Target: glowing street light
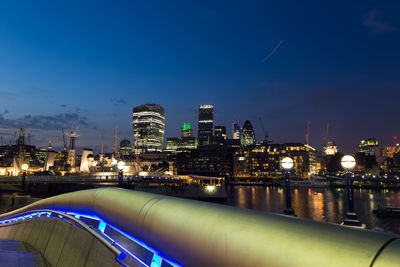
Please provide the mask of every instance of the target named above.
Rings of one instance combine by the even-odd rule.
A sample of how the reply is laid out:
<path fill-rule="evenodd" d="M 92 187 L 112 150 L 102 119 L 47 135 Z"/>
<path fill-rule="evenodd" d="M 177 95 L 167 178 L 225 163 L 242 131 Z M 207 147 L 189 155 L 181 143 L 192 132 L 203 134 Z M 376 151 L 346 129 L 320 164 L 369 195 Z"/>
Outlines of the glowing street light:
<path fill-rule="evenodd" d="M 354 205 L 353 184 L 351 170 L 355 169 L 356 163 L 356 162 L 355 158 L 351 155 L 346 155 L 342 157 L 341 162 L 342 167 L 347 171 L 346 176 L 346 186 L 348 202 L 348 212 L 346 213 L 346 217 L 344 221 L 343 220 L 343 225 L 350 225 L 355 222 L 361 226 L 361 224 L 354 210 Z"/>
<path fill-rule="evenodd" d="M 353 170 L 356 165 L 356 161 L 354 157 L 350 155 L 346 155 L 342 157 L 341 162 L 342 167 L 346 170 Z"/>
<path fill-rule="evenodd" d="M 287 215 L 295 215 L 294 212 L 294 211 L 291 206 L 291 202 L 290 183 L 290 171 L 293 167 L 294 166 L 293 159 L 289 157 L 286 157 L 281 160 L 281 166 L 285 171 L 285 182 L 286 202 L 286 208 L 283 212 Z"/>
<path fill-rule="evenodd" d="M 287 171 L 293 168 L 294 165 L 293 160 L 293 159 L 289 157 L 286 157 L 282 159 L 281 164 L 282 168 Z"/>
<path fill-rule="evenodd" d="M 21 190 L 24 191 L 25 189 L 26 172 L 29 168 L 29 165 L 27 163 L 23 163 L 21 167 L 21 168 L 23 172 L 21 186 Z"/>
<path fill-rule="evenodd" d="M 125 162 L 121 161 L 120 160 L 117 164 L 117 168 L 121 171 L 125 168 Z"/>
<path fill-rule="evenodd" d="M 25 164 L 22 164 L 21 169 L 25 172 L 29 169 L 29 165 L 27 163 L 23 163 Z"/>

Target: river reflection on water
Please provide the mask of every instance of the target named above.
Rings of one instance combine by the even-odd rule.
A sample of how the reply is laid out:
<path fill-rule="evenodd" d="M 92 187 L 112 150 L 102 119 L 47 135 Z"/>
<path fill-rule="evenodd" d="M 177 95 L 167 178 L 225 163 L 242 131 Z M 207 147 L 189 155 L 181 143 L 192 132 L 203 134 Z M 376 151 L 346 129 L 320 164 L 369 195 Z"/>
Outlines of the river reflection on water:
<path fill-rule="evenodd" d="M 342 222 L 347 208 L 347 197 L 345 189 L 337 188 L 296 188 L 292 190 L 292 207 L 298 217 L 310 219 L 323 222 L 338 223 Z M 382 228 L 386 231 L 391 231 L 400 235 L 400 218 L 387 218 L 381 219 L 372 214 L 372 210 L 378 208 L 378 205 L 387 206 L 396 206 L 400 207 L 400 190 L 355 189 L 354 194 L 354 203 L 355 209 L 362 223 L 366 224 L 368 229 L 372 229 L 376 227 Z M 237 207 L 277 213 L 283 213 L 285 206 L 285 193 L 284 189 L 275 187 L 251 186 L 232 186 L 228 188 L 228 204 Z"/>

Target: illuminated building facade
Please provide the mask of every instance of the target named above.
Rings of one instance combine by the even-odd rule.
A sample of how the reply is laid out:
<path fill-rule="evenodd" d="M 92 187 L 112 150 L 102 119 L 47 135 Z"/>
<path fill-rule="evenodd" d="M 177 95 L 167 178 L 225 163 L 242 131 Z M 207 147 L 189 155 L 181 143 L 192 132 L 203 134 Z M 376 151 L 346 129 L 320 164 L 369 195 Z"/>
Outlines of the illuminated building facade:
<path fill-rule="evenodd" d="M 190 124 L 188 123 L 184 123 L 181 130 L 181 136 L 182 138 L 189 137 L 193 137 L 193 132 Z"/>
<path fill-rule="evenodd" d="M 244 147 L 250 146 L 255 144 L 255 135 L 253 127 L 250 121 L 248 120 L 246 120 L 243 126 L 241 136 L 240 135 L 241 145 Z"/>
<path fill-rule="evenodd" d="M 327 143 L 326 147 L 325 148 L 325 153 L 327 156 L 331 156 L 336 154 L 337 152 L 338 154 L 338 149 L 336 145 L 334 140 L 329 140 Z"/>
<path fill-rule="evenodd" d="M 133 108 L 132 116 L 133 118 L 132 125 L 133 123 L 134 143 L 134 148 L 135 154 L 150 152 L 161 151 L 163 147 L 164 134 L 165 124 L 165 113 L 163 107 L 156 104 L 145 104 Z"/>
<path fill-rule="evenodd" d="M 241 129 L 239 125 L 235 122 L 234 122 L 232 126 L 232 139 L 236 139 L 234 140 L 240 139 L 241 131 Z"/>
<path fill-rule="evenodd" d="M 181 153 L 177 154 L 177 157 L 175 162 L 177 175 L 178 174 L 182 175 L 187 174 L 194 174 L 203 176 L 222 177 L 232 176 L 233 172 L 233 151 L 229 147 L 217 144 L 210 144 L 212 145 L 202 146 L 198 147 L 198 148 L 187 153 Z"/>
<path fill-rule="evenodd" d="M 198 128 L 198 136 L 199 144 L 200 146 L 205 145 L 207 145 L 211 143 L 213 139 L 214 114 L 214 106 L 212 105 L 200 105 L 199 107 Z"/>
<path fill-rule="evenodd" d="M 361 140 L 358 147 L 360 153 L 364 153 L 366 155 L 375 155 L 375 147 L 377 147 L 379 145 L 377 140 L 374 138 L 369 138 L 371 139 Z"/>
<path fill-rule="evenodd" d="M 367 172 L 374 175 L 378 175 L 379 171 L 379 169 L 376 157 L 375 149 L 378 145 L 378 141 L 374 138 L 369 138 L 371 139 L 361 140 L 358 146 L 358 151 L 355 156 L 357 164 L 357 170 L 360 171 Z"/>
<path fill-rule="evenodd" d="M 381 167 L 382 170 L 387 173 L 391 176 L 390 174 L 395 174 L 396 176 L 400 176 L 400 144 L 398 143 L 394 146 L 390 146 L 382 148 L 381 147 L 380 154 L 381 158 L 382 157 L 383 161 Z"/>
<path fill-rule="evenodd" d="M 395 153 L 400 153 L 400 144 L 396 144 L 395 146 L 390 146 L 381 148 L 380 150 L 380 154 L 382 158 L 393 158 Z"/>
<path fill-rule="evenodd" d="M 239 177 L 278 177 L 282 176 L 282 172 L 280 164 L 281 159 L 288 156 L 292 158 L 294 162 L 293 171 L 296 176 L 305 178 L 318 172 L 318 169 L 316 159 L 315 149 L 307 145 L 300 143 L 287 143 L 283 144 L 259 144 L 245 147 L 235 153 L 234 158 L 234 176 Z"/>
<path fill-rule="evenodd" d="M 226 131 L 226 127 L 224 126 L 215 126 L 214 129 L 214 141 L 221 144 L 225 143 L 225 142 L 227 138 Z"/>
<path fill-rule="evenodd" d="M 197 138 L 193 136 L 192 130 L 190 124 L 186 123 L 182 126 L 181 133 L 182 138 L 175 137 L 171 137 L 167 138 L 166 150 L 171 151 L 184 151 L 188 150 L 195 149 L 198 147 L 198 142 Z"/>

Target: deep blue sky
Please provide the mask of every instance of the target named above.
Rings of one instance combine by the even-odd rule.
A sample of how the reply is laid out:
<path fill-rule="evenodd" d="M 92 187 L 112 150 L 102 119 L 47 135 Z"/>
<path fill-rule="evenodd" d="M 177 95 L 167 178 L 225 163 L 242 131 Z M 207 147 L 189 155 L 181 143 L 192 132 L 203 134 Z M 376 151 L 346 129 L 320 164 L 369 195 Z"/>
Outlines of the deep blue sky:
<path fill-rule="evenodd" d="M 352 152 L 361 138 L 376 137 L 382 144 L 391 145 L 393 135 L 400 135 L 399 115 L 400 83 L 400 1 L 158 1 L 9 1 L 0 5 L 0 134 L 7 140 L 16 127 L 23 126 L 24 117 L 34 144 L 44 146 L 51 139 L 55 145 L 62 145 L 61 127 L 69 129 L 74 125 L 82 135 L 77 145 L 98 148 L 102 134 L 108 146 L 112 147 L 114 128 L 118 126 L 122 138 L 131 136 L 131 108 L 144 103 L 159 103 L 166 110 L 166 136 L 177 136 L 182 122 L 191 122 L 196 130 L 198 104 L 215 104 L 215 124 L 227 126 L 230 135 L 233 120 L 243 124 L 247 118 L 253 123 L 258 139 L 263 136 L 259 120 L 261 116 L 273 142 L 304 141 L 307 119 L 311 121 L 310 144 L 321 147 L 327 122 L 331 125 L 330 138 L 335 139 L 341 150 Z M 284 42 L 266 62 L 262 61 L 280 41 Z"/>

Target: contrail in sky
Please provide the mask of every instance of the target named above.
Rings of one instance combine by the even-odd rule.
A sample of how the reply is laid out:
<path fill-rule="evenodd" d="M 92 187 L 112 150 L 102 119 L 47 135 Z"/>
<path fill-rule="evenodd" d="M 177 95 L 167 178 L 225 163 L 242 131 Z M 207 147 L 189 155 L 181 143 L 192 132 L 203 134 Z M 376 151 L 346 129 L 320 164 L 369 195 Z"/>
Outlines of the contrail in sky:
<path fill-rule="evenodd" d="M 271 53 L 266 56 L 262 61 L 263 63 L 267 61 L 279 48 L 282 44 L 283 42 L 283 40 L 280 40 L 280 41 L 277 45 L 271 52 Z"/>

